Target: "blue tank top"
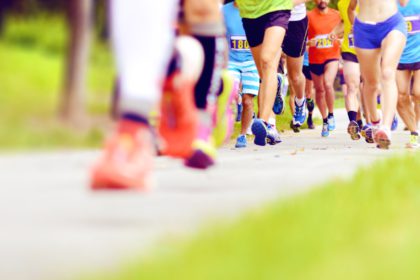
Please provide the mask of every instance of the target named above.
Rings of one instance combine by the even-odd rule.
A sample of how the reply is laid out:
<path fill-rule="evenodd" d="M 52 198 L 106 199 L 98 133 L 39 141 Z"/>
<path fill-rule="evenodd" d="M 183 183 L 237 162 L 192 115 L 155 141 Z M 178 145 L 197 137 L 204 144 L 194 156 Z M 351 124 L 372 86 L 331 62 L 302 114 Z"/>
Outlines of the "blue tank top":
<path fill-rule="evenodd" d="M 403 16 L 407 24 L 407 28 L 408 34 L 406 46 L 400 59 L 400 63 L 413 63 L 420 62 L 420 1 L 416 0 L 410 0 L 407 6 L 403 7 L 398 4 L 399 11 Z"/>
<path fill-rule="evenodd" d="M 246 36 L 245 31 L 242 24 L 242 20 L 240 16 L 238 8 L 235 7 L 233 2 L 223 5 L 223 11 L 226 28 L 226 34 L 229 46 L 229 61 L 238 62 L 243 62 L 253 60 L 252 54 L 249 48 L 249 45 Z"/>

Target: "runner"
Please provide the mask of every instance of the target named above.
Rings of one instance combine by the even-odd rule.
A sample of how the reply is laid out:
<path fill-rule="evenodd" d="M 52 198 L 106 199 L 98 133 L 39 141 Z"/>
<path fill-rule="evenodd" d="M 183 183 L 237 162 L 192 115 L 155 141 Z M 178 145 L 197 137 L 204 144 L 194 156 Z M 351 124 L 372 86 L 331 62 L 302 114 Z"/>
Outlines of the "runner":
<path fill-rule="evenodd" d="M 227 33 L 227 38 L 229 46 L 229 60 L 228 69 L 242 86 L 241 94 L 242 104 L 241 130 L 235 145 L 236 148 L 243 148 L 247 146 L 246 132 L 251 125 L 254 111 L 253 107 L 254 103 L 253 98 L 258 95 L 259 85 L 259 78 L 257 69 L 251 52 L 248 43 L 236 3 L 235 1 L 224 5 L 223 11 Z"/>
<path fill-rule="evenodd" d="M 309 67 L 309 58 L 307 50 L 304 55 L 303 66 L 302 71 L 305 77 L 305 89 L 306 103 L 308 111 L 307 125 L 309 129 L 315 129 L 315 128 L 312 117 L 313 112 L 315 107 L 315 103 L 312 97 L 314 94 L 314 90 L 313 83 Z"/>
<path fill-rule="evenodd" d="M 151 1 L 140 1 L 121 0 L 112 2 L 111 9 L 111 22 L 112 34 L 121 90 L 120 102 L 121 114 L 117 128 L 107 144 L 101 157 L 93 169 L 91 186 L 94 190 L 103 189 L 131 189 L 142 190 L 151 186 L 152 182 L 153 157 L 155 153 L 155 144 L 156 140 L 151 131 L 148 121 L 151 110 L 156 107 L 161 94 L 159 83 L 164 78 L 166 67 L 173 50 L 173 33 L 172 26 L 175 19 L 177 1 L 173 0 Z M 145 44 L 143 38 L 154 38 Z M 139 15 L 144 9 L 148 12 Z M 192 90 L 189 95 L 192 99 Z"/>
<path fill-rule="evenodd" d="M 343 70 L 346 89 L 346 93 L 345 98 L 346 108 L 349 120 L 347 131 L 349 133 L 352 140 L 359 140 L 361 137 L 359 133 L 361 128 L 357 122 L 358 112 L 360 108 L 358 100 L 360 84 L 360 69 L 354 46 L 354 42 L 353 27 L 348 17 L 348 7 L 350 3 L 350 0 L 339 0 L 338 7 L 344 26 L 344 34 L 343 41 L 341 45 L 341 54 L 343 61 Z"/>
<path fill-rule="evenodd" d="M 288 76 L 290 82 L 291 90 L 294 94 L 294 98 L 290 102 L 294 102 L 293 111 L 292 110 L 293 116 L 292 122 L 294 127 L 300 127 L 305 122 L 306 118 L 305 80 L 305 78 L 302 72 L 303 62 L 303 56 L 305 52 L 308 27 L 308 19 L 306 15 L 306 7 L 305 2 L 297 5 L 292 9 L 290 18 L 283 44 L 283 51 L 286 56 L 286 61 Z"/>
<path fill-rule="evenodd" d="M 404 17 L 407 24 L 408 32 L 407 42 L 398 66 L 397 77 L 397 83 L 399 95 L 397 110 L 410 132 L 410 140 L 407 147 L 414 148 L 419 147 L 418 140 L 418 125 L 415 108 L 409 94 L 412 92 L 412 98 L 414 101 L 414 105 L 420 102 L 420 1 L 410 1 L 406 7 L 398 7 L 400 12 Z M 411 91 L 411 84 L 413 78 L 413 86 Z"/>
<path fill-rule="evenodd" d="M 391 127 L 396 111 L 398 95 L 396 80 L 396 73 L 399 60 L 405 45 L 407 33 L 406 25 L 402 16 L 398 11 L 396 0 L 359 0 L 360 11 L 355 19 L 355 13 L 358 0 L 351 0 L 349 7 L 349 18 L 352 23 L 354 18 L 354 35 L 356 52 L 360 63 L 360 68 L 364 83 L 365 106 L 375 127 L 375 134 L 372 127 L 366 131 L 366 134 L 373 134 L 378 147 L 382 149 L 388 149 L 391 143 Z M 381 99 L 382 115 L 383 119 L 381 120 L 376 109 L 376 102 L 379 89 L 379 85 L 381 85 Z M 404 6 L 409 0 L 398 0 Z"/>
<path fill-rule="evenodd" d="M 308 13 L 309 23 L 308 35 L 309 41 L 309 58 L 311 75 L 313 80 L 316 93 L 316 102 L 323 119 L 323 125 L 321 135 L 323 137 L 329 137 L 329 131 L 335 130 L 334 107 L 334 103 L 335 93 L 333 85 L 338 69 L 338 62 L 340 55 L 340 46 L 336 36 L 339 35 L 341 19 L 338 11 L 328 8 L 329 0 L 315 0 L 316 6 L 313 10 Z"/>
<path fill-rule="evenodd" d="M 293 6 L 292 0 L 255 1 L 253 0 L 237 0 L 238 5 L 247 37 L 261 80 L 258 104 L 259 110 L 259 118 L 254 120 L 252 130 L 255 136 L 254 143 L 262 146 L 266 145 L 266 137 L 272 143 L 276 143 L 278 134 L 274 127 L 268 123 L 272 111 L 278 85 L 277 70 L 281 54 L 281 48 L 288 24 L 290 16 L 290 12 Z"/>

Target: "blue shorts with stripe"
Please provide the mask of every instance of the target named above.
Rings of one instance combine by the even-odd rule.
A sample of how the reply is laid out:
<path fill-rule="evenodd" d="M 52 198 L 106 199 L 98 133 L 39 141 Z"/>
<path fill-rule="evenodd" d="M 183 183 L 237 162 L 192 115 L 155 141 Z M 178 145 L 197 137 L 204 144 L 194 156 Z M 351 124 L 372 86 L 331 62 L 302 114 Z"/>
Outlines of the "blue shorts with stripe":
<path fill-rule="evenodd" d="M 228 70 L 234 77 L 238 81 L 241 86 L 241 94 L 249 94 L 254 96 L 258 95 L 259 87 L 259 77 L 257 69 L 254 60 L 249 60 L 251 61 L 237 62 L 229 61 L 228 66 Z"/>

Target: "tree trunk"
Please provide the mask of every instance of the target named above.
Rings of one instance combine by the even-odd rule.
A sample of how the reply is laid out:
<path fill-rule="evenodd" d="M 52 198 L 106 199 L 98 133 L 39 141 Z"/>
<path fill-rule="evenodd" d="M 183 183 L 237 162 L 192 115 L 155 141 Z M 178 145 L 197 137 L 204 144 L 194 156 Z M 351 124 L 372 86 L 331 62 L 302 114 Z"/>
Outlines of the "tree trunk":
<path fill-rule="evenodd" d="M 91 35 L 92 21 L 92 0 L 72 0 L 68 2 L 68 14 L 69 38 L 67 60 L 64 79 L 64 89 L 61 101 L 60 115 L 64 121 L 71 124 L 80 125 L 84 120 L 86 116 L 85 105 L 86 107 L 86 82 Z"/>

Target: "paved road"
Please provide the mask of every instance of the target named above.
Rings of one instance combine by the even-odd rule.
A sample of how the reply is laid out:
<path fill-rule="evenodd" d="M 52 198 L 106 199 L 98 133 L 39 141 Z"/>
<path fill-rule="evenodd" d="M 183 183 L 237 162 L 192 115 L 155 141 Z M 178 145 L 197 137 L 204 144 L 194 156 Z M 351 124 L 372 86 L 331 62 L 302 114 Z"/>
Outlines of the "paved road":
<path fill-rule="evenodd" d="M 221 218 L 235 217 L 246 209 L 260 206 L 262 202 L 302 192 L 318 183 L 337 177 L 349 177 L 359 165 L 368 165 L 377 159 L 404 151 L 404 134 L 400 131 L 395 137 L 396 143 L 391 151 L 381 151 L 361 141 L 353 143 L 345 133 L 345 114 L 342 110 L 338 115 L 338 129 L 327 139 L 321 139 L 319 129 L 298 134 L 286 133 L 283 137 L 284 142 L 278 146 L 261 148 L 253 145 L 241 151 L 226 147 L 222 149 L 217 167 L 207 172 L 199 172 L 185 169 L 180 162 L 165 158 L 158 158 L 156 177 L 160 185 L 148 194 L 128 193 L 92 193 L 87 189 L 88 168 L 98 155 L 97 151 L 64 152 L 3 155 L 0 159 L 0 279 L 72 279 L 77 273 L 116 265 L 127 256 L 144 252 L 160 238 L 191 232 L 203 223 Z"/>

